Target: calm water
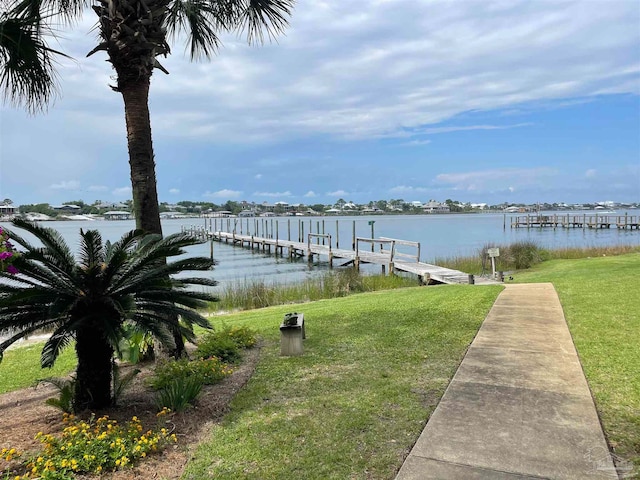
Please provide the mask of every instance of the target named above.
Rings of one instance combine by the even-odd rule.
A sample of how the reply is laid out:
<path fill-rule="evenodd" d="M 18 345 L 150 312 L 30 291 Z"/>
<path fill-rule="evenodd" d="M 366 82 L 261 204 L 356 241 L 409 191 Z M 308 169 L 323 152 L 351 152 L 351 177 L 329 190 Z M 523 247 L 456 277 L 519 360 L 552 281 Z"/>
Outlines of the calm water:
<path fill-rule="evenodd" d="M 431 262 L 437 257 L 476 255 L 479 249 L 487 243 L 504 244 L 525 240 L 530 240 L 542 246 L 555 248 L 612 245 L 640 245 L 640 231 L 611 229 L 599 230 L 533 228 L 510 229 L 508 215 L 506 229 L 503 229 L 504 214 L 450 215 L 327 217 L 297 217 L 228 219 L 232 229 L 235 221 L 236 232 L 254 233 L 257 225 L 259 235 L 265 231 L 275 237 L 277 232 L 279 238 L 286 239 L 291 231 L 291 240 L 297 240 L 299 232 L 304 228 L 305 237 L 308 232 L 331 234 L 334 247 L 337 239 L 341 249 L 351 249 L 354 221 L 356 236 L 371 238 L 370 221 L 374 221 L 374 235 L 421 242 L 421 261 Z M 214 257 L 218 263 L 211 275 L 222 285 L 247 279 L 260 278 L 269 283 L 295 282 L 325 271 L 328 267 L 322 263 L 310 267 L 305 259 L 291 261 L 223 244 L 214 243 Z M 57 229 L 72 247 L 78 244 L 79 228 L 100 230 L 104 240 L 116 241 L 124 233 L 135 226 L 133 221 L 107 221 L 79 222 L 68 221 L 64 222 L 47 222 L 42 225 Z M 164 235 L 179 232 L 183 226 L 204 226 L 204 219 L 170 219 L 162 221 Z M 190 254 L 209 256 L 211 246 L 204 244 L 192 248 Z M 217 228 L 227 229 L 227 219 L 217 219 Z M 640 215 L 640 210 L 630 210 L 629 215 Z M 582 212 L 570 212 L 577 215 Z"/>

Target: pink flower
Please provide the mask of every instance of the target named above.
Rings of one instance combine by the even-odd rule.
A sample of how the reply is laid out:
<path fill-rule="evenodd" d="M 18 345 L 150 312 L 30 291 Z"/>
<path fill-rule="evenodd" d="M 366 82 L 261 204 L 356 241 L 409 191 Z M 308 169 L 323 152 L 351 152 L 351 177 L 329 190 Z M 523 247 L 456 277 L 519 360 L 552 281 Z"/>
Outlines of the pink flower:
<path fill-rule="evenodd" d="M 6 271 L 10 274 L 15 274 L 19 273 L 18 269 L 14 266 L 12 265 L 8 265 Z"/>
<path fill-rule="evenodd" d="M 0 261 L 3 260 L 5 260 L 12 257 L 13 255 L 14 254 L 10 251 L 2 251 L 4 252 L 0 252 Z"/>

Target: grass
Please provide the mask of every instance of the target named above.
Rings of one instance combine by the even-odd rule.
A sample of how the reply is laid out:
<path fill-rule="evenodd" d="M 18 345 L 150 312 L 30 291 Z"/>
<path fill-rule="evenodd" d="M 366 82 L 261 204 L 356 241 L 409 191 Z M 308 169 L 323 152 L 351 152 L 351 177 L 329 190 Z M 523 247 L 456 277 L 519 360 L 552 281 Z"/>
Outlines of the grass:
<path fill-rule="evenodd" d="M 5 352 L 4 357 L 0 365 L 0 394 L 14 390 L 31 386 L 39 380 L 49 377 L 57 377 L 64 376 L 72 372 L 75 368 L 77 361 L 73 347 L 66 348 L 60 355 L 53 368 L 49 369 L 41 369 L 39 359 L 43 343 L 18 348 L 14 348 Z"/>
<path fill-rule="evenodd" d="M 601 256 L 568 261 L 554 260 L 542 263 L 528 271 L 515 275 L 516 282 L 552 282 L 558 293 L 577 349 L 608 439 L 616 454 L 636 465 L 636 473 L 640 474 L 640 293 L 640 252 L 619 256 Z"/>
<path fill-rule="evenodd" d="M 544 261 L 558 259 L 575 259 L 606 256 L 615 256 L 640 252 L 640 245 L 634 245 L 597 246 L 582 248 L 572 248 L 546 249 L 533 242 L 525 241 L 506 245 L 489 244 L 480 249 L 476 256 L 437 257 L 433 262 L 437 265 L 473 274 L 491 274 L 491 264 L 485 253 L 488 247 L 498 247 L 500 251 L 500 256 L 496 258 L 496 270 L 501 271 L 511 271 L 529 268 Z"/>
<path fill-rule="evenodd" d="M 293 284 L 270 284 L 260 279 L 250 279 L 226 285 L 220 297 L 220 301 L 212 305 L 213 309 L 225 311 L 261 308 L 270 306 L 341 297 L 355 293 L 367 292 L 400 288 L 417 285 L 417 280 L 396 275 L 392 276 L 378 275 L 362 275 L 352 267 L 347 269 L 329 272 L 321 276 L 312 278 Z"/>
<path fill-rule="evenodd" d="M 247 479 L 304 479 L 392 478 L 438 402 L 481 323 L 498 294 L 500 287 L 449 286 L 445 287 L 415 288 L 364 294 L 294 306 L 276 307 L 227 316 L 224 323 L 250 326 L 260 331 L 266 343 L 257 369 L 247 386 L 237 395 L 223 424 L 214 427 L 210 439 L 201 444 L 184 474 L 184 478 Z M 293 310 L 304 312 L 307 335 L 304 357 L 279 357 L 279 326 L 284 314 Z"/>

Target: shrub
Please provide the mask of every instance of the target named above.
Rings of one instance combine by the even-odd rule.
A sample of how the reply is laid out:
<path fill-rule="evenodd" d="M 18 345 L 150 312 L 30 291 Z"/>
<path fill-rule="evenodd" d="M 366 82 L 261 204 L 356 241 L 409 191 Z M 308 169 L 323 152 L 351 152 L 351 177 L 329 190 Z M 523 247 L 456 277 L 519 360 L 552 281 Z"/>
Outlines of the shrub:
<path fill-rule="evenodd" d="M 65 413 L 72 413 L 74 407 L 73 402 L 74 392 L 76 383 L 74 378 L 67 379 L 51 377 L 43 380 L 43 381 L 51 384 L 56 387 L 59 393 L 58 397 L 50 398 L 44 401 L 48 405 L 57 408 Z"/>
<path fill-rule="evenodd" d="M 257 332 L 254 330 L 246 326 L 233 326 L 229 327 L 224 327 L 221 333 L 226 334 L 229 338 L 235 342 L 238 347 L 244 349 L 251 348 L 256 345 L 257 339 Z"/>
<path fill-rule="evenodd" d="M 198 342 L 198 346 L 195 353 L 197 357 L 205 359 L 212 357 L 217 357 L 226 362 L 233 363 L 240 359 L 240 349 L 249 348 L 253 347 L 257 340 L 255 331 L 245 326 L 225 326 L 220 330 L 205 334 Z"/>
<path fill-rule="evenodd" d="M 190 377 L 195 379 L 204 385 L 215 384 L 231 374 L 232 370 L 230 366 L 222 362 L 219 358 L 214 358 L 191 360 L 186 359 L 172 360 L 158 363 L 155 369 L 154 374 L 150 381 L 152 387 L 159 390 L 166 387 L 177 378 L 186 378 Z"/>
<path fill-rule="evenodd" d="M 230 363 L 234 363 L 240 359 L 240 351 L 237 344 L 230 338 L 228 336 L 212 335 L 213 336 L 208 336 L 198 343 L 198 347 L 195 354 L 202 359 L 216 357 L 223 361 Z"/>
<path fill-rule="evenodd" d="M 88 473 L 99 474 L 108 470 L 114 470 L 130 466 L 137 460 L 145 457 L 150 453 L 162 449 L 166 444 L 176 441 L 176 437 L 164 428 L 145 431 L 136 416 L 125 425 L 121 425 L 105 416 L 96 419 L 92 416 L 88 422 L 78 420 L 72 415 L 64 414 L 63 421 L 66 425 L 60 437 L 39 432 L 35 438 L 45 447 L 42 451 L 34 455 L 13 472 L 17 476 L 9 478 L 38 478 L 42 480 L 73 480 L 77 474 Z M 3 461 L 19 455 L 14 449 L 3 449 Z M 161 419 L 169 410 L 165 409 L 158 414 Z"/>
<path fill-rule="evenodd" d="M 200 379 L 195 377 L 178 377 L 170 382 L 159 391 L 156 397 L 156 405 L 159 410 L 166 408 L 176 411 L 181 411 L 191 404 L 200 393 L 203 385 Z"/>
<path fill-rule="evenodd" d="M 506 247 L 504 256 L 508 263 L 518 270 L 522 269 L 526 269 L 542 261 L 541 251 L 535 243 L 530 241 L 521 241 L 510 244 L 507 248 Z"/>

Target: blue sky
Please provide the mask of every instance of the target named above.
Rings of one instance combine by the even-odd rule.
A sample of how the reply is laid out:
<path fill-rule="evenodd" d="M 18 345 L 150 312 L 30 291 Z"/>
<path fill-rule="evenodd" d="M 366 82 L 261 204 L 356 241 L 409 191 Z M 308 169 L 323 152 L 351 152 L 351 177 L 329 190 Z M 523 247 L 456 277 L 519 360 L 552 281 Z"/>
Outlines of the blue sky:
<path fill-rule="evenodd" d="M 288 32 L 274 43 L 252 48 L 236 35 L 225 36 L 223 49 L 209 62 L 189 63 L 179 42 L 173 44 L 173 55 L 161 62 L 171 74 L 153 73 L 150 101 L 160 200 L 172 203 L 179 200 L 223 202 L 233 200 L 302 203 L 333 203 L 339 198 L 360 203 L 381 199 L 460 201 L 495 203 L 640 201 L 640 3 L 634 0 L 504 1 L 317 0 L 297 3 Z M 113 72 L 100 54 L 84 58 L 95 44 L 92 12 L 75 29 L 65 31 L 56 46 L 74 57 L 60 62 L 61 94 L 46 114 L 33 117 L 7 106 L 0 107 L 0 198 L 11 198 L 16 204 L 45 202 L 54 204 L 77 199 L 115 201 L 131 198 L 122 99 L 108 88 Z"/>

